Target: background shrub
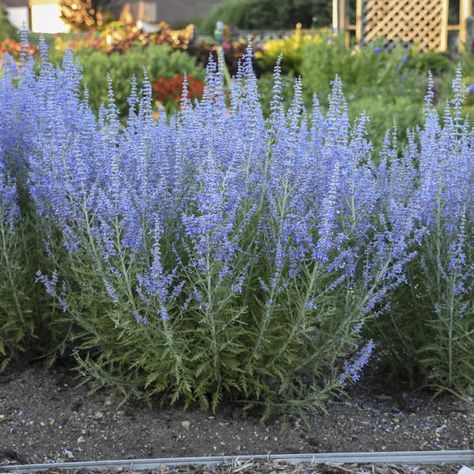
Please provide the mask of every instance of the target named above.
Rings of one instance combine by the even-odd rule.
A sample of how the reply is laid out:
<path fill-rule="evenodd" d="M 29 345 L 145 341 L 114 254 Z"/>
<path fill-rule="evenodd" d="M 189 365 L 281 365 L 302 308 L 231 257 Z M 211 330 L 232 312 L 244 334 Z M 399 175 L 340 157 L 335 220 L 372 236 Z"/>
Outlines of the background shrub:
<path fill-rule="evenodd" d="M 327 99 L 329 91 L 329 85 L 337 74 L 344 84 L 344 92 L 351 106 L 353 117 L 365 112 L 370 118 L 369 136 L 377 147 L 381 146 L 385 132 L 396 120 L 400 134 L 405 135 L 406 129 L 414 126 L 422 120 L 421 104 L 426 90 L 429 61 L 424 62 L 419 59 L 420 54 L 400 48 L 387 51 L 376 45 L 350 49 L 345 46 L 343 38 L 327 35 L 322 41 L 304 44 L 302 50 L 301 74 L 305 81 L 308 93 L 307 101 L 311 100 L 310 93 L 316 92 L 323 106 L 327 106 Z"/>
<path fill-rule="evenodd" d="M 294 34 L 280 39 L 265 41 L 256 55 L 259 67 L 264 71 L 268 71 L 276 61 L 279 55 L 283 54 L 282 69 L 291 78 L 301 76 L 305 85 L 305 104 L 310 107 L 312 100 L 312 94 L 316 91 L 322 108 L 327 110 L 331 82 L 338 75 L 343 81 L 345 95 L 351 105 L 350 111 L 352 119 L 365 112 L 371 119 L 368 126 L 369 136 L 377 148 L 381 147 L 385 132 L 396 121 L 400 138 L 406 138 L 406 131 L 422 121 L 421 103 L 426 90 L 428 70 L 434 75 L 437 105 L 443 104 L 450 94 L 450 84 L 455 72 L 455 66 L 452 58 L 442 54 L 433 52 L 421 52 L 414 48 L 409 49 L 398 47 L 388 50 L 382 49 L 377 43 L 367 46 L 347 48 L 343 37 L 335 37 L 330 31 L 320 30 L 309 33 L 303 33 L 297 28 Z M 474 77 L 470 75 L 472 54 L 466 54 L 460 57 L 468 84 L 474 83 Z M 266 97 L 270 94 L 269 76 L 261 81 L 261 91 Z M 465 102 L 464 110 L 469 111 L 474 93 L 474 85 Z M 285 92 L 286 96 L 291 98 L 291 93 Z"/>
<path fill-rule="evenodd" d="M 182 73 L 172 78 L 166 78 L 160 77 L 152 84 L 154 96 L 158 101 L 164 104 L 171 102 L 178 105 L 181 100 L 185 80 L 190 100 L 193 100 L 197 98 L 202 98 L 204 87 L 204 82 L 196 79 L 193 76 L 185 77 Z"/>
<path fill-rule="evenodd" d="M 160 77 L 172 78 L 179 74 L 186 73 L 198 79 L 203 79 L 204 71 L 196 65 L 196 61 L 184 52 L 173 50 L 167 45 L 150 45 L 146 47 L 136 45 L 123 54 L 115 52 L 108 54 L 89 48 L 81 48 L 75 52 L 75 57 L 83 70 L 83 84 L 88 90 L 90 104 L 94 111 L 98 111 L 101 105 L 105 105 L 107 101 L 107 82 L 102 79 L 109 76 L 113 85 L 116 103 L 121 115 L 126 114 L 128 107 L 127 100 L 131 92 L 131 79 L 135 75 L 139 89 L 141 87 L 144 71 L 152 82 Z M 56 64 L 59 58 L 55 60 Z"/>
<path fill-rule="evenodd" d="M 0 3 L 0 42 L 8 38 L 17 39 L 18 34 L 16 28 L 9 22 L 6 10 L 2 3 Z"/>
<path fill-rule="evenodd" d="M 205 34 L 213 35 L 217 21 L 223 21 L 226 25 L 243 29 L 256 30 L 263 29 L 272 30 L 270 29 L 283 30 L 292 29 L 297 23 L 301 23 L 303 27 L 308 28 L 312 26 L 325 26 L 331 23 L 331 6 L 327 1 L 321 0 L 228 0 L 223 3 L 215 6 L 207 16 L 198 23 Z"/>
<path fill-rule="evenodd" d="M 329 30 L 315 30 L 309 33 L 303 33 L 301 28 L 298 25 L 292 35 L 286 36 L 282 38 L 266 40 L 256 54 L 257 61 L 260 68 L 267 71 L 272 71 L 278 59 L 281 56 L 282 69 L 287 73 L 297 76 L 302 74 L 301 66 L 305 49 L 313 44 L 318 45 L 329 40 L 327 39 L 332 36 Z"/>

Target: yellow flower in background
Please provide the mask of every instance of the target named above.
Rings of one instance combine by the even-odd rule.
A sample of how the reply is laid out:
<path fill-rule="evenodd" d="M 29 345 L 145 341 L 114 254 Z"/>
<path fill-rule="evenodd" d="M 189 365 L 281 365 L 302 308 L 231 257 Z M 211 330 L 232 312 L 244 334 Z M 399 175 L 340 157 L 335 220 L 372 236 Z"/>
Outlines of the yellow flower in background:
<path fill-rule="evenodd" d="M 297 67 L 302 61 L 302 48 L 309 44 L 313 44 L 318 45 L 332 37 L 330 29 L 309 30 L 303 31 L 301 24 L 297 24 L 293 34 L 285 37 L 268 40 L 263 44 L 262 49 L 255 54 L 256 58 L 260 61 L 267 67 L 272 67 L 275 63 L 279 55 L 282 54 L 284 63 L 290 64 Z"/>
<path fill-rule="evenodd" d="M 68 42 L 63 38 L 59 35 L 55 35 L 53 46 L 56 51 L 60 51 L 62 52 L 66 50 L 68 45 Z"/>
<path fill-rule="evenodd" d="M 354 56 L 361 55 L 362 53 L 362 48 L 359 46 L 361 45 L 357 45 L 353 47 L 351 51 L 351 55 Z"/>

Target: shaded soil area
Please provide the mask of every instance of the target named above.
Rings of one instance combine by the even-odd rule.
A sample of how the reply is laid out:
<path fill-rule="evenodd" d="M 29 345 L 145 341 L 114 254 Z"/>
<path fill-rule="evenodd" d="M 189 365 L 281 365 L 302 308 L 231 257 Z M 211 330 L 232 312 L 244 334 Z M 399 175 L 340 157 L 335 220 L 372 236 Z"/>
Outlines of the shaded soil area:
<path fill-rule="evenodd" d="M 327 413 L 316 412 L 308 418 L 308 426 L 299 419 L 284 425 L 279 419 L 263 426 L 257 418 L 242 416 L 241 407 L 226 402 L 214 415 L 194 409 L 183 411 L 178 408 L 147 406 L 132 401 L 121 405 L 104 391 L 89 395 L 87 386 L 76 387 L 70 371 L 59 366 L 46 370 L 40 366 L 31 366 L 25 369 L 17 369 L 0 376 L 0 462 L 38 463 L 67 461 L 249 454 L 429 450 L 452 449 L 474 449 L 474 403 L 446 395 L 433 400 L 429 395 L 407 393 L 395 387 L 383 387 L 367 381 L 354 388 L 347 399 L 333 399 L 326 404 Z M 271 472 L 262 463 L 255 471 L 254 466 L 242 467 L 239 472 Z M 360 472 L 356 471 L 318 471 L 306 470 L 285 472 Z M 234 472 L 202 470 L 172 472 Z M 423 472 L 452 472 L 445 466 L 441 471 L 427 470 Z M 400 470 L 379 472 L 413 472 Z"/>

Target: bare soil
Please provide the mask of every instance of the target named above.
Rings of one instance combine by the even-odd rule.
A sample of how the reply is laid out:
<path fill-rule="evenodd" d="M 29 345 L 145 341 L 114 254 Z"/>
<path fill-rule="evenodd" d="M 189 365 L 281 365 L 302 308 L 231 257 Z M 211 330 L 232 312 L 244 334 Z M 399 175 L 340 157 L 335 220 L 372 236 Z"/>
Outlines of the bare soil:
<path fill-rule="evenodd" d="M 103 391 L 89 395 L 87 386 L 77 387 L 70 370 L 58 366 L 48 370 L 38 365 L 11 371 L 0 376 L 0 462 L 36 463 L 89 460 L 279 453 L 344 452 L 461 449 L 474 449 L 474 402 L 447 395 L 433 399 L 429 394 L 406 392 L 397 387 L 388 387 L 364 380 L 352 390 L 347 399 L 333 399 L 326 404 L 327 413 L 315 412 L 308 420 L 308 425 L 297 419 L 286 425 L 277 419 L 266 425 L 261 424 L 258 418 L 242 416 L 241 407 L 226 402 L 214 415 L 193 408 L 186 411 L 176 408 L 153 406 L 132 402 L 119 406 L 119 401 Z M 292 467 L 271 463 L 253 463 L 247 467 L 241 465 L 239 472 L 361 472 L 348 467 L 326 467 L 329 471 L 322 467 Z M 457 472 L 446 466 L 438 470 L 410 471 L 368 470 L 364 472 Z M 234 472 L 197 468 L 193 471 L 174 470 L 168 472 Z M 390 469 L 386 466 L 372 469 Z"/>

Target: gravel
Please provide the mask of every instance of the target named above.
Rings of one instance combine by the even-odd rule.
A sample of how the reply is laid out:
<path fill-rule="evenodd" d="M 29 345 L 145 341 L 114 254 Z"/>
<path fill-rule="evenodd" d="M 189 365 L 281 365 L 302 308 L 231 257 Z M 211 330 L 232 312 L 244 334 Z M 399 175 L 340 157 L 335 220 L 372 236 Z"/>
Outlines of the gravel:
<path fill-rule="evenodd" d="M 287 425 L 276 419 L 265 426 L 251 416 L 243 417 L 240 406 L 227 402 L 213 415 L 193 408 L 184 411 L 180 408 L 160 407 L 158 403 L 149 406 L 130 402 L 123 404 L 103 391 L 89 395 L 87 386 L 76 387 L 70 372 L 66 368 L 56 367 L 46 370 L 40 365 L 11 371 L 0 377 L 0 462 L 36 463 L 91 460 L 253 454 L 286 453 L 441 450 L 442 449 L 474 449 L 474 403 L 447 394 L 433 400 L 429 394 L 406 392 L 397 388 L 378 385 L 374 382 L 364 381 L 349 394 L 351 398 L 330 400 L 326 405 L 327 413 L 316 412 L 309 417 L 307 425 L 297 418 Z M 327 468 L 298 466 L 287 472 L 363 472 L 346 470 L 360 467 L 328 467 L 334 471 L 314 470 Z M 249 467 L 241 466 L 240 472 L 271 472 L 272 466 L 256 463 Z M 403 471 L 376 467 L 365 472 L 452 472 L 448 470 Z M 236 472 L 238 471 L 200 470 L 171 472 Z M 274 466 L 275 473 L 290 467 Z"/>

